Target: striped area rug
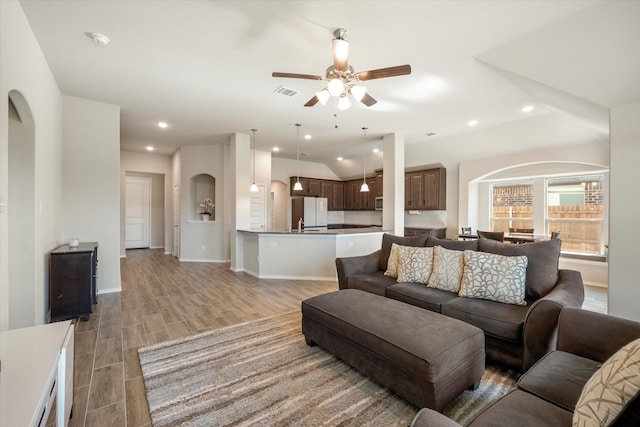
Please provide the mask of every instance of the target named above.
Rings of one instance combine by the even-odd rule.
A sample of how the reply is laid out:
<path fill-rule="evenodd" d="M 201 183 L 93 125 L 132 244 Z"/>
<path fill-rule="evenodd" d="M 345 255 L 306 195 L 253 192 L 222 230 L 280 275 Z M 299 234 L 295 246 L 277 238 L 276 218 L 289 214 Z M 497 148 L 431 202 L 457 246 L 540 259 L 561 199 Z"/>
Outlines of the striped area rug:
<path fill-rule="evenodd" d="M 371 381 L 318 347 L 308 347 L 301 332 L 300 312 L 293 312 L 212 331 L 187 338 L 163 343 L 138 350 L 153 426 L 295 425 L 300 426 L 334 425 L 349 426 L 408 426 L 418 409 L 395 395 L 387 389 Z M 488 369 L 479 390 L 466 392 L 448 407 L 445 414 L 463 423 L 484 407 L 515 386 L 514 376 L 509 373 Z"/>

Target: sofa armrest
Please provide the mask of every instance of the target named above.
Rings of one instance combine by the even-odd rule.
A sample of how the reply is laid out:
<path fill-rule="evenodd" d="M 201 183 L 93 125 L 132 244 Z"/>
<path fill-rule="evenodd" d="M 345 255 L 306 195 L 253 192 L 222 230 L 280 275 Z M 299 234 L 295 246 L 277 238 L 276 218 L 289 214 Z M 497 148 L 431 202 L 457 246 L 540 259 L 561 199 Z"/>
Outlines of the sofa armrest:
<path fill-rule="evenodd" d="M 573 270 L 558 270 L 558 282 L 552 291 L 544 297 L 534 302 L 528 310 L 523 327 L 523 342 L 524 346 L 523 365 L 523 373 L 527 370 L 538 360 L 547 353 L 555 348 L 556 343 L 558 319 L 563 307 L 581 307 L 584 297 L 584 286 L 580 272 Z"/>
<path fill-rule="evenodd" d="M 381 250 L 375 252 L 368 255 L 351 257 L 337 258 L 335 261 L 337 270 L 339 289 L 345 289 L 347 286 L 347 279 L 348 277 L 360 274 L 376 272 L 378 269 Z"/>
<path fill-rule="evenodd" d="M 411 423 L 410 427 L 461 427 L 461 425 L 450 419 L 444 415 L 434 410 L 427 408 L 422 408 L 416 415 Z"/>
<path fill-rule="evenodd" d="M 613 354 L 626 344 L 640 337 L 640 322 L 575 308 L 567 308 L 562 311 L 559 320 L 557 349 L 600 362 L 604 362 Z"/>

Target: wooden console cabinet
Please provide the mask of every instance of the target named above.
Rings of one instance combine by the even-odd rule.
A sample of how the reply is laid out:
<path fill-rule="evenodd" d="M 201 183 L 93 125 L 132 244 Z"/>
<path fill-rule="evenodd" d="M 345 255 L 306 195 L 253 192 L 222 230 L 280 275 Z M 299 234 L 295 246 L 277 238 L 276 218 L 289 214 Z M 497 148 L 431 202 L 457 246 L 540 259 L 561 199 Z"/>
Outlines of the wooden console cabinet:
<path fill-rule="evenodd" d="M 60 246 L 50 253 L 50 282 L 49 293 L 51 316 L 51 322 L 78 317 L 87 320 L 92 312 L 92 304 L 97 302 L 97 261 L 98 242 L 85 242 L 76 247 L 71 247 L 67 244 Z"/>

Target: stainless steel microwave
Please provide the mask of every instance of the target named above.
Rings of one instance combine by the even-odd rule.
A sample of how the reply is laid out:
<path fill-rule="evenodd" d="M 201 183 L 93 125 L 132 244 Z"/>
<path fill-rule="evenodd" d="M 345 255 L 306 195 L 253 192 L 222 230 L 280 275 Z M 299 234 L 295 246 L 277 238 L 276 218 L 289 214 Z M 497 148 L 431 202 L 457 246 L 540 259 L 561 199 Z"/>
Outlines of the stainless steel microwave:
<path fill-rule="evenodd" d="M 375 210 L 383 210 L 383 197 L 376 197 L 375 200 Z"/>

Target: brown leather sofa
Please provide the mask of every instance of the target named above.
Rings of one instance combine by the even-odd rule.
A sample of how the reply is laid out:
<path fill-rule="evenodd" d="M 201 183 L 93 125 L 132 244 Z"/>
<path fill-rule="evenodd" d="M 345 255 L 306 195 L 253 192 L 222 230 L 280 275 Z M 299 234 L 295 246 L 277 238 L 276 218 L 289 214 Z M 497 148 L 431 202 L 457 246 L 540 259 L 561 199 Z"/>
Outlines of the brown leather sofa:
<path fill-rule="evenodd" d="M 579 271 L 558 269 L 561 240 L 553 240 L 517 245 L 506 244 L 483 238 L 465 241 L 440 239 L 429 236 L 403 237 L 383 234 L 382 249 L 369 255 L 336 259 L 339 289 L 358 289 L 391 298 L 461 320 L 478 327 L 485 332 L 485 348 L 487 358 L 523 373 L 538 360 L 555 347 L 557 320 L 562 308 L 566 306 L 580 307 L 584 299 L 584 289 L 581 275 Z M 395 279 L 384 275 L 392 243 L 408 246 L 439 246 L 454 250 L 476 250 L 504 255 L 526 255 L 528 259 L 526 278 L 526 306 L 511 305 L 487 300 L 460 297 L 456 294 L 417 283 L 397 283 Z"/>
<path fill-rule="evenodd" d="M 622 347 L 634 340 L 640 338 L 640 323 L 629 320 L 569 307 L 562 310 L 559 319 L 557 349 L 547 354 L 519 379 L 517 389 L 507 394 L 476 417 L 469 425 L 473 427 L 494 426 L 518 426 L 522 427 L 535 426 L 571 426 L 574 410 L 584 386 L 601 364 Z M 429 409 L 422 409 L 413 420 L 412 427 L 459 427 L 459 425 L 442 414 Z M 640 426 L 640 398 L 636 392 L 635 397 L 615 420 L 612 426 Z"/>

